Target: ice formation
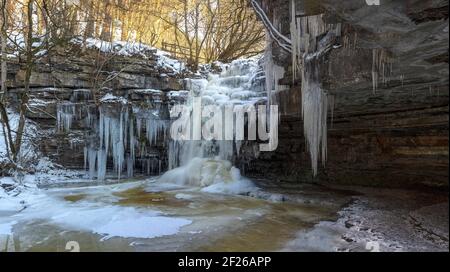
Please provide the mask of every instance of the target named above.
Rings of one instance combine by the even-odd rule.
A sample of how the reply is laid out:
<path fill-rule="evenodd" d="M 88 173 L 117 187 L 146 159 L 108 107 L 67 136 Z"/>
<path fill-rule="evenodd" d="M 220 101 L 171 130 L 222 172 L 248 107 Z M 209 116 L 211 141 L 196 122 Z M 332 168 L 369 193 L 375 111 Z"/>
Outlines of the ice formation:
<path fill-rule="evenodd" d="M 220 107 L 223 116 L 218 117 L 234 120 L 234 127 L 230 127 L 226 124 L 217 131 L 214 126 L 212 135 L 203 130 L 203 136 L 209 135 L 215 139 L 202 140 L 194 128 L 201 125 L 207 125 L 205 119 L 193 120 L 196 124 L 189 124 L 190 120 L 184 120 L 190 131 L 192 125 L 192 140 L 187 141 L 179 140 L 172 140 L 169 145 L 169 171 L 162 176 L 159 181 L 199 187 L 203 187 L 203 191 L 215 193 L 241 194 L 256 189 L 252 182 L 240 176 L 240 170 L 232 166 L 233 157 L 240 153 L 243 137 L 245 133 L 245 127 L 247 123 L 247 139 L 256 141 L 256 127 L 248 124 L 255 124 L 257 114 L 263 114 L 265 118 L 258 121 L 265 122 L 266 112 L 258 109 L 267 103 L 267 93 L 264 84 L 264 73 L 258 59 L 244 59 L 221 65 L 222 71 L 219 75 L 210 73 L 208 80 L 202 79 L 188 79 L 189 94 L 186 104 L 191 110 L 194 117 L 194 110 L 211 107 Z M 201 97 L 202 105 L 196 105 L 195 97 Z"/>
<path fill-rule="evenodd" d="M 154 158 L 144 158 L 142 157 L 145 152 L 145 142 L 151 146 L 156 144 L 160 136 L 164 140 L 168 125 L 168 120 L 157 119 L 153 114 L 141 114 L 146 117 L 136 114 L 144 109 L 132 109 L 128 103 L 114 103 L 102 104 L 99 109 L 99 121 L 97 134 L 99 139 L 99 146 L 91 145 L 86 147 L 87 161 L 91 178 L 93 178 L 96 171 L 97 173 L 97 179 L 101 180 L 105 179 L 107 167 L 108 158 L 112 158 L 113 169 L 117 172 L 117 176 L 119 180 L 126 169 L 126 176 L 131 178 L 134 174 L 134 169 L 137 158 L 141 158 L 141 163 L 148 174 L 156 172 Z M 161 166 L 161 161 L 157 159 L 158 169 L 159 174 Z M 140 136 L 145 136 L 144 140 Z"/>
<path fill-rule="evenodd" d="M 264 86 L 262 83 L 262 71 L 257 59 L 243 59 L 234 61 L 229 64 L 222 64 L 222 71 L 219 75 L 215 74 L 210 74 L 208 80 L 204 79 L 187 79 L 187 85 L 189 89 L 188 99 L 186 105 L 194 111 L 209 105 L 220 107 L 225 115 L 230 107 L 237 105 L 242 107 L 242 113 L 248 112 L 249 118 L 255 118 L 253 110 L 257 103 L 266 103 L 266 94 Z M 214 132 L 220 134 L 223 140 L 201 140 L 200 130 L 192 130 L 192 140 L 187 141 L 181 140 L 175 140 L 170 142 L 169 147 L 169 169 L 185 165 L 189 163 L 194 157 L 205 158 L 216 158 L 222 160 L 232 160 L 234 155 L 239 153 L 242 141 L 236 140 L 236 136 L 243 133 L 243 126 L 245 121 L 236 114 L 234 118 L 235 122 L 242 125 L 235 130 L 226 127 Z M 190 125 L 194 127 L 199 127 L 204 124 L 202 120 L 198 120 L 195 124 L 186 124 L 190 129 Z M 202 105 L 194 105 L 194 97 L 201 97 Z"/>
<path fill-rule="evenodd" d="M 58 131 L 64 132 L 68 132 L 70 130 L 71 126 L 76 114 L 76 104 L 72 103 L 66 103 L 62 104 L 58 104 L 57 109 L 57 123 Z"/>
<path fill-rule="evenodd" d="M 128 90 L 128 95 L 116 96 L 109 92 L 98 100 L 98 105 L 84 102 L 93 102 L 90 90 L 75 90 L 70 101 L 57 106 L 58 130 L 67 134 L 73 126 L 85 128 L 84 165 L 91 179 L 104 180 L 113 168 L 116 178 L 132 177 L 136 169 L 140 169 L 145 175 L 159 174 L 166 168 L 172 169 L 189 164 L 195 158 L 222 161 L 231 161 L 240 153 L 244 135 L 251 140 L 256 140 L 256 125 L 247 125 L 256 123 L 257 114 L 265 114 L 263 120 L 267 120 L 265 111 L 259 110 L 259 105 L 267 105 L 267 94 L 264 82 L 265 75 L 259 58 L 237 60 L 227 64 L 220 64 L 222 73 L 218 74 L 210 73 L 207 78 L 185 79 L 187 91 L 171 92 L 165 93 L 159 90 L 150 89 Z M 205 109 L 219 108 L 224 115 L 213 117 L 219 120 L 231 117 L 235 126 L 221 126 L 217 128 L 213 125 L 209 131 L 203 125 L 208 124 L 206 115 L 197 119 L 193 118 L 193 126 L 203 127 L 203 135 L 210 135 L 211 139 L 201 140 L 202 130 L 192 130 L 193 140 L 186 141 L 169 139 L 170 126 L 177 118 L 169 119 L 169 111 L 176 109 L 179 105 L 184 105 L 193 112 Z M 271 71 L 272 87 L 268 92 L 277 92 L 279 88 L 277 82 L 284 74 L 284 70 L 280 67 Z M 137 103 L 129 101 L 134 94 L 153 98 Z M 156 149 L 168 147 L 167 158 Z M 195 97 L 201 97 L 202 105 L 194 105 Z M 163 99 L 168 99 L 168 106 L 163 103 Z M 264 132 L 258 131 L 262 135 L 267 134 L 265 127 Z"/>
<path fill-rule="evenodd" d="M 204 192 L 214 193 L 237 194 L 244 194 L 256 190 L 255 185 L 249 180 L 242 177 L 239 169 L 233 167 L 230 161 L 217 159 L 193 157 L 185 166 L 178 167 L 167 172 L 159 178 L 159 182 L 166 183 L 172 183 L 185 186 L 201 187 Z"/>
<path fill-rule="evenodd" d="M 157 139 L 165 139 L 169 120 L 160 119 L 158 115 L 159 109 L 149 109 L 138 107 L 134 107 L 123 97 L 118 97 L 109 93 L 100 99 L 100 104 L 97 111 L 96 106 L 81 103 L 92 98 L 89 90 L 80 90 L 74 92 L 71 98 L 71 102 L 57 105 L 57 126 L 60 131 L 68 132 L 74 121 L 84 121 L 84 125 L 92 131 L 85 139 L 84 156 L 84 166 L 88 171 L 89 177 L 104 181 L 109 165 L 115 170 L 119 179 L 124 176 L 129 177 L 133 176 L 136 163 L 140 160 L 141 168 L 147 174 L 160 174 L 162 166 L 161 159 L 154 157 L 145 157 L 146 146 L 153 146 L 157 144 Z"/>
<path fill-rule="evenodd" d="M 272 45 L 270 36 L 266 35 L 267 42 L 264 57 L 265 63 L 264 61 L 265 81 L 267 93 L 268 105 L 278 105 L 277 97 L 279 92 L 288 88 L 288 86 L 280 85 L 279 83 L 280 79 L 284 78 L 285 71 L 283 66 L 276 65 L 273 59 L 272 52 Z"/>
<path fill-rule="evenodd" d="M 327 150 L 327 131 L 328 95 L 326 91 L 322 88 L 320 76 L 320 64 L 322 55 L 332 48 L 334 38 L 340 36 L 341 32 L 341 24 L 326 24 L 322 14 L 298 17 L 295 2 L 291 0 L 291 21 L 290 25 L 292 49 L 293 81 L 300 75 L 302 80 L 301 88 L 302 114 L 304 126 L 304 134 L 311 160 L 313 175 L 317 175 L 318 163 L 320 159 L 325 163 Z"/>
<path fill-rule="evenodd" d="M 380 79 L 379 76 L 381 73 L 381 84 L 388 84 L 393 73 L 393 66 L 394 60 L 386 49 L 380 48 L 376 48 L 372 50 L 372 58 L 373 56 L 372 65 L 372 78 L 373 92 L 375 93 L 378 88 Z"/>

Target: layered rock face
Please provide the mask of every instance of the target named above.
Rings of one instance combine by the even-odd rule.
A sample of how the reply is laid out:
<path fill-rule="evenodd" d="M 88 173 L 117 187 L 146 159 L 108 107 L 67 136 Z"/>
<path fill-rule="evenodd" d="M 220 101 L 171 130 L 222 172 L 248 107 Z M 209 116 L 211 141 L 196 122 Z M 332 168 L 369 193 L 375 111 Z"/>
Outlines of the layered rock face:
<path fill-rule="evenodd" d="M 314 178 L 310 170 L 310 156 L 305 145 L 301 112 L 301 77 L 292 82 L 292 55 L 273 41 L 271 51 L 274 63 L 283 67 L 286 72 L 278 84 L 289 86 L 277 94 L 282 114 L 278 150 L 271 153 L 261 153 L 258 159 L 245 161 L 245 174 L 254 177 L 269 177 L 279 180 L 406 187 L 423 186 L 437 186 L 448 187 L 448 1 L 380 1 L 380 5 L 369 6 L 364 0 L 332 1 L 323 0 L 294 0 L 296 18 L 322 14 L 326 24 L 340 24 L 341 32 L 330 50 L 319 59 L 320 86 L 327 93 L 329 110 L 328 117 L 328 147 L 326 167 L 320 167 L 318 175 Z M 288 0 L 263 1 L 258 2 L 279 32 L 288 37 L 292 37 L 290 28 L 292 9 L 292 1 Z"/>
<path fill-rule="evenodd" d="M 302 116 L 302 76 L 293 77 L 292 53 L 280 47 L 277 42 L 269 41 L 267 53 L 271 55 L 271 63 L 285 72 L 273 70 L 276 92 L 270 100 L 279 105 L 282 114 L 279 131 L 279 146 L 275 152 L 260 152 L 256 159 L 252 143 L 244 144 L 236 164 L 246 176 L 284 181 L 405 187 L 428 186 L 448 188 L 448 1 L 381 1 L 379 6 L 368 6 L 365 0 L 332 1 L 328 0 L 257 0 L 276 29 L 284 36 L 291 38 L 291 19 L 294 5 L 297 19 L 320 15 L 327 25 L 339 25 L 340 34 L 331 42 L 332 48 L 322 55 L 317 63 L 320 88 L 327 94 L 328 112 L 327 155 L 325 167 L 319 163 L 318 175 L 314 176 L 311 170 L 311 155 L 305 142 L 304 123 Z M 33 68 L 28 118 L 37 122 L 40 128 L 39 146 L 43 155 L 68 168 L 81 169 L 89 165 L 87 150 L 89 133 L 98 129 L 99 109 L 103 104 L 106 116 L 120 118 L 123 107 L 120 99 L 102 103 L 101 98 L 108 94 L 127 99 L 127 109 L 138 119 L 140 113 L 158 111 L 158 119 L 168 121 L 168 107 L 183 100 L 184 78 L 195 76 L 177 72 L 161 64 L 156 51 L 148 50 L 144 55 L 130 56 L 99 54 L 98 50 L 83 49 L 75 47 L 58 51 L 39 61 Z M 167 168 L 167 141 L 159 139 L 153 142 L 142 135 L 135 135 L 142 152 L 140 162 L 135 162 L 136 170 L 146 174 L 158 174 Z M 10 99 L 17 100 L 17 93 L 22 90 L 25 73 L 25 66 L 13 60 L 8 67 Z M 110 159 L 107 167 L 110 171 L 114 166 Z M 323 34 L 316 41 L 325 41 Z"/>
<path fill-rule="evenodd" d="M 82 48 L 75 45 L 54 52 L 41 59 L 34 65 L 30 81 L 29 110 L 26 117 L 38 124 L 39 132 L 36 144 L 43 155 L 67 168 L 74 169 L 89 168 L 89 163 L 96 165 L 96 157 L 91 157 L 89 146 L 98 149 L 99 142 L 91 141 L 94 133 L 99 131 L 99 119 L 109 118 L 113 127 L 113 120 L 119 120 L 123 113 L 129 112 L 142 126 L 143 135 L 136 135 L 134 144 L 140 147 L 139 161 L 135 162 L 136 173 L 151 174 L 159 174 L 166 167 L 167 147 L 164 140 L 164 135 L 154 135 L 146 126 L 145 118 L 155 113 L 161 122 L 169 122 L 169 103 L 179 103 L 183 98 L 184 78 L 190 76 L 170 66 L 170 58 L 168 63 L 163 63 L 156 50 L 146 49 L 135 55 L 125 55 L 117 53 L 105 53 L 93 48 Z M 18 95 L 23 89 L 25 70 L 24 64 L 12 59 L 8 66 L 8 89 L 12 107 L 17 105 Z M 114 164 L 109 159 L 107 167 L 112 170 Z M 154 133 L 163 134 L 160 130 Z"/>

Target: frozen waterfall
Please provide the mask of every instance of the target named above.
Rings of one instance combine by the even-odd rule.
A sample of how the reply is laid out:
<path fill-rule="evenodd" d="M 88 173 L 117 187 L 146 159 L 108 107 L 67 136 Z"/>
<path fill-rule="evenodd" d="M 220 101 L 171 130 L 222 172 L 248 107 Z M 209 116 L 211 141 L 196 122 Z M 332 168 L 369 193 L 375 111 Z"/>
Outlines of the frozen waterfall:
<path fill-rule="evenodd" d="M 166 92 L 150 89 L 128 90 L 125 95 L 115 96 L 110 90 L 94 104 L 94 97 L 89 90 L 78 90 L 73 92 L 69 102 L 57 105 L 57 126 L 59 133 L 69 133 L 71 129 L 83 130 L 84 136 L 84 165 L 91 179 L 105 180 L 107 176 L 120 178 L 131 177 L 136 174 L 151 175 L 159 175 L 166 169 L 172 169 L 186 166 L 197 158 L 194 162 L 203 164 L 195 169 L 203 169 L 203 166 L 211 170 L 212 165 L 220 166 L 220 174 L 231 170 L 229 177 L 237 178 L 236 170 L 231 163 L 241 151 L 242 140 L 238 140 L 245 135 L 252 140 L 256 139 L 256 126 L 251 126 L 246 130 L 245 125 L 256 120 L 258 105 L 266 105 L 267 99 L 265 84 L 265 75 L 259 58 L 236 60 L 229 64 L 215 63 L 221 73 L 209 73 L 201 77 L 184 79 L 187 91 L 174 91 Z M 216 134 L 219 130 L 224 139 L 193 140 L 183 141 L 170 139 L 169 134 L 171 125 L 177 118 L 170 118 L 170 111 L 182 104 L 192 111 L 200 110 L 207 106 L 219 107 L 229 114 L 237 126 L 214 128 Z M 227 111 L 230 106 L 241 106 L 242 115 Z M 151 96 L 151 99 L 137 101 L 135 97 L 143 96 Z M 196 105 L 192 100 L 201 96 L 201 105 Z M 206 118 L 198 120 L 198 124 L 203 125 Z M 206 71 L 213 70 L 210 66 Z"/>
<path fill-rule="evenodd" d="M 195 138 L 195 124 L 187 124 L 187 128 L 192 130 L 193 140 L 171 140 L 169 147 L 169 170 L 160 178 L 160 182 L 166 182 L 201 187 L 206 191 L 228 193 L 241 193 L 248 192 L 249 188 L 255 188 L 251 182 L 240 175 L 240 171 L 230 163 L 239 154 L 242 142 L 237 135 L 244 135 L 244 128 L 245 120 L 240 118 L 231 111 L 226 111 L 234 106 L 240 106 L 247 113 L 247 121 L 252 118 L 256 121 L 256 116 L 250 111 L 259 105 L 267 103 L 267 94 L 264 82 L 265 78 L 260 59 L 241 59 L 228 64 L 219 64 L 222 71 L 219 75 L 210 73 L 207 79 L 186 79 L 189 92 L 186 104 L 190 110 L 190 115 L 194 116 L 194 111 L 210 106 L 219 107 L 224 114 L 218 117 L 223 120 L 226 118 L 231 119 L 236 126 L 231 128 L 225 125 L 218 128 L 214 127 L 214 133 L 222 140 Z M 255 127 L 247 126 L 249 138 L 257 138 L 252 132 Z M 194 117 L 193 123 L 205 124 L 207 117 L 196 121 Z M 197 105 L 194 98 L 201 97 L 201 105 Z"/>

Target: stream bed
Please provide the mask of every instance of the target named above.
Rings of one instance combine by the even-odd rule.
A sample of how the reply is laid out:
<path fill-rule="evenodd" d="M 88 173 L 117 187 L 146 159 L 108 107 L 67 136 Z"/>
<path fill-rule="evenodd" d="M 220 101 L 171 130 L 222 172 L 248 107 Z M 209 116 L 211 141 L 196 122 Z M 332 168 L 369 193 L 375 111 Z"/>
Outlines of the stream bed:
<path fill-rule="evenodd" d="M 68 185 L 57 188 L 40 189 L 25 191 L 16 197 L 17 207 L 0 207 L 0 251 L 7 251 L 214 251 L 373 251 L 373 241 L 379 249 L 389 251 L 416 250 L 438 250 L 448 248 L 448 241 L 443 243 L 431 242 L 425 238 L 413 237 L 405 229 L 394 235 L 385 235 L 374 227 L 385 219 L 374 217 L 365 220 L 363 208 L 368 206 L 363 199 L 367 197 L 367 193 L 341 189 L 331 189 L 319 186 L 291 185 L 271 187 L 272 182 L 259 182 L 260 190 L 252 195 L 232 195 L 205 193 L 197 188 L 156 182 L 151 180 L 130 180 L 116 184 L 76 187 Z M 408 235 L 405 241 L 390 241 L 400 234 Z M 364 227 L 363 223 L 369 223 L 372 227 Z M 385 214 L 386 219 L 393 215 Z"/>

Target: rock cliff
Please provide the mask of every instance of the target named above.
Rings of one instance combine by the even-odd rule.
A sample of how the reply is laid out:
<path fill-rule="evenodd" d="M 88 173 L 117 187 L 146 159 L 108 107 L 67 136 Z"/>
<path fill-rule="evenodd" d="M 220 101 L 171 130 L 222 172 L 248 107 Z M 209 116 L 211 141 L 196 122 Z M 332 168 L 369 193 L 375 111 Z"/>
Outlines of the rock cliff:
<path fill-rule="evenodd" d="M 275 63 L 283 67 L 286 73 L 279 81 L 279 85 L 289 85 L 277 94 L 282 113 L 280 132 L 280 145 L 276 152 L 262 153 L 258 159 L 242 162 L 247 175 L 269 177 L 280 180 L 408 187 L 426 185 L 448 187 L 448 1 L 393 1 L 381 0 L 380 6 L 370 6 L 363 0 L 327 1 L 294 0 L 296 18 L 322 14 L 326 24 L 341 23 L 341 35 L 335 42 L 332 49 L 323 56 L 319 65 L 322 88 L 327 91 L 329 104 L 328 133 L 328 154 L 326 166 L 320 168 L 318 177 L 312 178 L 309 155 L 306 151 L 301 114 L 301 78 L 292 82 L 292 57 L 273 41 L 271 52 Z M 264 11 L 281 34 L 290 38 L 290 20 L 293 3 L 289 0 L 257 1 Z"/>

